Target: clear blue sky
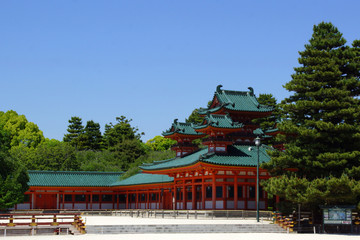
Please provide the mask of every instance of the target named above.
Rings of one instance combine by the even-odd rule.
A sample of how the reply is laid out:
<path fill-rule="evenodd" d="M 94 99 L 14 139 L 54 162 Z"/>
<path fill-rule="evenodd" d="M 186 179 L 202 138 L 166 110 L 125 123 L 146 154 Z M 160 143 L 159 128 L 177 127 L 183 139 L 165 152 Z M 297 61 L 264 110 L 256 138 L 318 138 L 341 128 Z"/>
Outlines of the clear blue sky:
<path fill-rule="evenodd" d="M 360 1 L 355 0 L 291 1 L 217 1 L 210 0 L 172 1 L 132 0 L 127 1 L 53 0 L 0 1 L 0 111 L 14 110 L 39 126 L 45 137 L 62 140 L 71 116 L 80 116 L 84 121 L 93 120 L 101 124 L 102 130 L 107 122 L 115 122 L 115 118 L 122 115 L 133 119 L 133 124 L 146 134 L 143 138 L 144 142 L 168 129 L 175 118 L 184 121 L 195 107 L 204 107 L 212 97 L 217 85 L 222 83 L 223 89 L 246 90 L 251 85 L 257 93 L 272 93 L 279 101 L 290 94 L 281 86 L 289 81 L 297 62 L 298 54 L 311 37 L 313 25 L 325 21 L 330 21 L 343 33 L 349 44 L 360 37 Z"/>

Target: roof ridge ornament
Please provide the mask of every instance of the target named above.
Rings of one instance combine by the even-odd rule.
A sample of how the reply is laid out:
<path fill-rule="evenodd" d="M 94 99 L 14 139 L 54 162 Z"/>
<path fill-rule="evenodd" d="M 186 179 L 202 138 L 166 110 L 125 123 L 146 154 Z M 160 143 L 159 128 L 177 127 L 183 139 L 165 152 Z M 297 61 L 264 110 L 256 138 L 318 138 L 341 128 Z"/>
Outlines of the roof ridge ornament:
<path fill-rule="evenodd" d="M 254 96 L 256 100 L 256 97 L 254 93 L 254 89 L 252 87 L 248 87 L 248 89 L 251 91 L 247 93 L 248 95 L 253 96 Z M 257 100 L 255 103 L 254 99 L 251 98 L 251 99 L 255 106 L 259 109 L 261 105 L 260 104 Z"/>
<path fill-rule="evenodd" d="M 221 88 L 222 87 L 224 87 L 222 85 L 218 85 L 216 89 L 216 92 L 220 93 L 222 91 Z"/>

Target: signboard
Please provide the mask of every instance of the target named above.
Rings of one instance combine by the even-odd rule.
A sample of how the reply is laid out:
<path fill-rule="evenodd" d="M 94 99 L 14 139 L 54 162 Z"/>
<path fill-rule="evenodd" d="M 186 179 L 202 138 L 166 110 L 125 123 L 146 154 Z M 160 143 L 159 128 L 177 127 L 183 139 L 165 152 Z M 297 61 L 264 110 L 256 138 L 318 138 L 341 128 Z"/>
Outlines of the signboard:
<path fill-rule="evenodd" d="M 351 224 L 352 222 L 352 213 L 350 208 L 327 208 L 323 209 L 323 223 L 326 224 Z"/>

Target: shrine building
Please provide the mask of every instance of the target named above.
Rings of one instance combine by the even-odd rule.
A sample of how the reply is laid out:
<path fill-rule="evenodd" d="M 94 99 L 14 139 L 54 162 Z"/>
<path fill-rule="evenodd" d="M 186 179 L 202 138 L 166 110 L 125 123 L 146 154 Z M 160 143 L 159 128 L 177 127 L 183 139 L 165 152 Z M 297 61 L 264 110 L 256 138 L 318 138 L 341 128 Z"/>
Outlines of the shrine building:
<path fill-rule="evenodd" d="M 141 165 L 139 173 L 126 179 L 120 180 L 122 172 L 80 172 L 58 171 L 29 171 L 30 180 L 25 203 L 15 205 L 16 209 L 159 209 L 193 210 L 209 209 L 256 209 L 256 169 L 258 157 L 261 163 L 271 160 L 266 151 L 270 148 L 262 144 L 259 148 L 259 157 L 254 141 L 256 137 L 264 134 L 252 120 L 271 115 L 273 108 L 259 104 L 251 87 L 248 91 L 237 91 L 223 90 L 219 84 L 208 108 L 200 109 L 198 113 L 203 117 L 203 122 L 197 125 L 174 120 L 169 129 L 163 132 L 163 136 L 177 141 L 176 145 L 172 146 L 172 150 L 176 152 L 176 157 L 174 158 Z M 260 188 L 259 195 L 259 203 L 260 209 L 267 209 L 268 205 L 267 193 Z M 267 179 L 271 176 L 265 169 L 260 168 L 259 172 L 260 180 Z M 201 139 L 203 148 L 192 142 L 197 139 Z"/>

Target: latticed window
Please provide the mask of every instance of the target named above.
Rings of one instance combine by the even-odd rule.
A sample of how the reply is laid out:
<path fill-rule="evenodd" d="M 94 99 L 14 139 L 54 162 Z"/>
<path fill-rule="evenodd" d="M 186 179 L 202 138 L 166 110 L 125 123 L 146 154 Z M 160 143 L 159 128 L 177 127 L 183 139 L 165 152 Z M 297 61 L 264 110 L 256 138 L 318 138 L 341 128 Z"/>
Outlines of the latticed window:
<path fill-rule="evenodd" d="M 221 186 L 216 186 L 216 198 L 222 198 L 223 196 L 223 187 Z"/>
<path fill-rule="evenodd" d="M 64 199 L 66 203 L 67 202 L 72 202 L 72 195 L 66 194 Z"/>
<path fill-rule="evenodd" d="M 77 194 L 76 196 L 75 194 L 75 201 L 78 202 L 85 202 L 86 200 L 86 195 L 82 194 L 81 196 L 81 194 Z"/>
<path fill-rule="evenodd" d="M 102 201 L 105 202 L 111 202 L 112 200 L 112 195 L 108 194 L 104 195 L 102 195 Z"/>

